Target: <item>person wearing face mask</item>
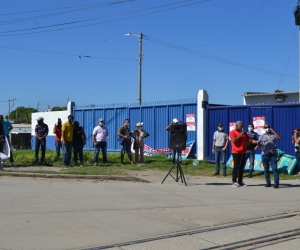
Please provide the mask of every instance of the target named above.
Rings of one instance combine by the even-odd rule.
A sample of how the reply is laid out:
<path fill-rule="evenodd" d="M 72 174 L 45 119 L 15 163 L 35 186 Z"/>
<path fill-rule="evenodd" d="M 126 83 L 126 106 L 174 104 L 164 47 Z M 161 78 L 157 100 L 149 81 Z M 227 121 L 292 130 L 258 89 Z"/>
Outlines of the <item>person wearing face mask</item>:
<path fill-rule="evenodd" d="M 77 157 L 79 154 L 80 163 L 80 167 L 84 166 L 83 165 L 83 147 L 86 143 L 86 135 L 83 127 L 81 126 L 80 125 L 78 121 L 76 121 L 74 122 L 73 141 L 73 146 L 74 158 L 75 166 L 77 166 Z"/>
<path fill-rule="evenodd" d="M 241 121 L 237 121 L 236 124 L 236 128 L 230 132 L 230 136 L 232 148 L 232 155 L 234 163 L 234 167 L 232 171 L 232 186 L 235 187 L 246 186 L 246 185 L 243 181 L 243 171 L 245 166 L 246 160 L 246 153 L 247 149 L 246 145 L 247 141 L 251 142 L 252 143 L 256 143 L 258 142 L 252 139 L 251 139 L 243 129 L 243 122 Z"/>
<path fill-rule="evenodd" d="M 246 154 L 246 163 L 248 158 L 250 163 L 248 174 L 248 178 L 252 178 L 253 170 L 254 168 L 255 152 L 258 147 L 258 145 L 259 144 L 255 143 L 254 144 L 249 141 L 247 141 L 246 144 L 247 149 Z M 247 135 L 253 140 L 258 141 L 259 137 L 259 136 L 254 130 L 254 125 L 251 123 L 248 124 L 248 128 Z"/>
<path fill-rule="evenodd" d="M 73 143 L 73 136 L 74 128 L 73 121 L 74 117 L 73 115 L 69 115 L 68 118 L 68 120 L 62 124 L 62 133 L 61 137 L 62 147 L 63 153 L 62 164 L 67 167 L 70 167 L 71 158 Z"/>
<path fill-rule="evenodd" d="M 220 123 L 218 125 L 218 130 L 214 132 L 213 138 L 212 153 L 214 153 L 215 154 L 216 168 L 214 175 L 215 176 L 219 175 L 220 169 L 220 164 L 222 164 L 222 169 L 224 178 L 226 175 L 226 164 L 225 155 L 226 149 L 228 145 L 228 135 L 225 131 L 224 133 L 223 125 L 224 124 Z"/>
<path fill-rule="evenodd" d="M 62 126 L 62 122 L 60 118 L 58 118 L 57 124 L 56 122 L 53 128 L 53 134 L 55 134 L 55 142 L 56 154 L 56 158 L 57 160 L 60 156 L 60 150 L 62 147 L 61 138 L 62 132 L 61 128 Z"/>
<path fill-rule="evenodd" d="M 131 151 L 131 137 L 130 139 L 131 134 L 129 128 L 130 121 L 129 119 L 125 119 L 124 122 L 123 126 L 122 126 L 119 128 L 117 133 L 118 135 L 122 140 L 121 144 L 120 142 L 121 148 L 121 163 L 124 164 L 124 156 L 126 152 L 127 154 L 131 164 L 135 164 L 133 162 Z"/>
<path fill-rule="evenodd" d="M 107 128 L 104 123 L 104 120 L 100 118 L 98 121 L 98 126 L 95 127 L 93 131 L 93 142 L 95 147 L 94 156 L 94 165 L 95 167 L 98 163 L 98 158 L 100 150 L 101 148 L 102 153 L 102 157 L 103 163 L 107 163 L 107 143 L 106 141 L 109 135 L 108 129 Z"/>
<path fill-rule="evenodd" d="M 276 149 L 275 140 L 280 140 L 281 136 L 272 129 L 269 124 L 265 123 L 264 128 L 265 133 L 260 136 L 258 142 L 261 147 L 261 157 L 264 169 L 264 173 L 266 182 L 266 186 L 264 187 L 271 187 L 271 181 L 269 173 L 269 168 L 271 164 L 274 176 L 274 188 L 279 188 L 279 176 L 277 168 L 277 164 Z"/>
<path fill-rule="evenodd" d="M 143 123 L 141 122 L 140 122 L 136 124 L 136 130 L 132 131 L 132 136 L 134 139 L 134 144 L 133 148 L 135 151 L 135 161 L 136 163 L 139 162 L 139 157 L 140 159 L 140 163 L 143 164 L 144 162 L 144 138 L 148 137 L 150 134 L 144 130 L 142 128 Z"/>
<path fill-rule="evenodd" d="M 300 175 L 300 128 L 295 128 L 292 134 L 292 143 L 294 147 L 295 151 L 295 153 L 297 164 L 298 175 Z"/>
<path fill-rule="evenodd" d="M 44 123 L 44 121 L 43 117 L 39 117 L 37 120 L 38 123 L 35 128 L 36 141 L 35 142 L 35 162 L 38 163 L 44 163 L 45 158 L 46 144 L 46 136 L 48 135 L 49 129 L 48 130 L 48 125 Z M 42 152 L 40 162 L 39 159 L 39 149 L 40 147 Z"/>

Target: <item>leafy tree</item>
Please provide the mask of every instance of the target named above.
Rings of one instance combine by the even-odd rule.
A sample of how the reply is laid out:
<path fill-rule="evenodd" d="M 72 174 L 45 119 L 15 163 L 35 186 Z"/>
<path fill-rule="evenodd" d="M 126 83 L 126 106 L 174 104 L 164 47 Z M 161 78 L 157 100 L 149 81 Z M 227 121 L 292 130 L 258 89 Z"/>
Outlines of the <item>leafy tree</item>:
<path fill-rule="evenodd" d="M 67 110 L 67 107 L 63 107 L 55 106 L 50 110 L 53 111 L 62 111 Z"/>
<path fill-rule="evenodd" d="M 30 124 L 31 122 L 31 114 L 35 112 L 39 112 L 36 109 L 28 107 L 27 107 L 22 106 L 18 107 L 10 113 L 10 117 L 9 115 L 10 120 L 13 120 L 20 123 L 25 123 Z"/>
<path fill-rule="evenodd" d="M 285 91 L 277 89 L 273 92 L 276 93 L 283 93 Z"/>

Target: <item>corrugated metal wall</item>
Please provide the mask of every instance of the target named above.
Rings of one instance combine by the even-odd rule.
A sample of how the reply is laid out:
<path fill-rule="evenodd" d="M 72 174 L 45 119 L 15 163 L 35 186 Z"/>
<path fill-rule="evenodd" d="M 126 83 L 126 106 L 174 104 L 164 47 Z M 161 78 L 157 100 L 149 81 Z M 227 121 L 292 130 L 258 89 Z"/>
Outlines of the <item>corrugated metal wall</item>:
<path fill-rule="evenodd" d="M 117 141 L 117 133 L 118 129 L 124 122 L 126 118 L 130 118 L 130 130 L 136 129 L 135 128 L 136 123 L 140 122 L 144 123 L 143 127 L 151 136 L 145 139 L 145 144 L 156 149 L 169 147 L 169 133 L 164 129 L 175 117 L 185 122 L 186 114 L 195 114 L 197 117 L 197 104 L 195 100 L 187 103 L 177 103 L 135 106 L 111 107 L 91 107 L 87 108 L 83 107 L 74 107 L 73 109 L 74 121 L 78 121 L 84 127 L 87 137 L 87 143 L 84 149 L 93 149 L 92 134 L 93 129 L 98 123 L 98 118 L 103 118 L 109 131 L 109 137 L 107 142 L 108 151 L 119 151 L 120 147 Z M 196 137 L 196 131 L 187 131 L 188 141 L 194 140 Z"/>
<path fill-rule="evenodd" d="M 278 148 L 289 154 L 294 154 L 294 149 L 291 143 L 291 134 L 295 127 L 300 127 L 300 106 L 299 102 L 294 104 L 284 104 L 280 105 L 276 104 L 270 105 L 254 105 L 232 106 L 218 106 L 208 105 L 206 110 L 208 119 L 207 120 L 207 131 L 206 138 L 207 146 L 205 154 L 209 160 L 214 161 L 214 156 L 212 153 L 212 143 L 213 133 L 217 130 L 217 126 L 219 122 L 223 123 L 225 131 L 229 131 L 229 122 L 243 121 L 244 125 L 244 130 L 247 130 L 247 126 L 249 122 L 253 122 L 253 117 L 264 116 L 267 123 L 269 123 L 274 130 L 281 135 L 281 139 L 276 143 Z M 227 151 L 227 160 L 231 151 L 231 145 Z M 256 152 L 260 154 L 260 149 Z"/>

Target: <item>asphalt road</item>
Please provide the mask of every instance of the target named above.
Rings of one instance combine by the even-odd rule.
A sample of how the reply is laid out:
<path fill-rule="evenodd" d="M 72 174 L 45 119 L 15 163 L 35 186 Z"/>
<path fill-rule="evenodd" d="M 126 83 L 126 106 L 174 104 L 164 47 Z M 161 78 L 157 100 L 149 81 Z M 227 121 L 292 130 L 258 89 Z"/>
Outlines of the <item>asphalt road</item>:
<path fill-rule="evenodd" d="M 164 184 L 158 183 L 143 183 L 90 180 L 75 180 L 8 177 L 0 177 L 0 249 L 29 249 L 64 249 L 157 249 L 250 249 L 254 248 L 265 249 L 297 249 L 300 245 L 299 233 L 300 227 L 300 180 L 282 181 L 279 189 L 265 188 L 263 180 L 247 180 L 248 187 L 232 188 L 227 179 L 213 178 L 204 178 L 197 182 L 189 182 L 187 187 L 168 178 Z M 280 239 L 279 235 L 287 235 Z"/>

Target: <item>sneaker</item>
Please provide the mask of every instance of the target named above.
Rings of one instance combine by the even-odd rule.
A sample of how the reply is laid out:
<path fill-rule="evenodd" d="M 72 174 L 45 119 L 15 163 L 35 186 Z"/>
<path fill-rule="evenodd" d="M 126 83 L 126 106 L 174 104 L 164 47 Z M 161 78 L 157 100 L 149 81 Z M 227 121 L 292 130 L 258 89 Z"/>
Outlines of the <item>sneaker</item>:
<path fill-rule="evenodd" d="M 279 184 L 276 184 L 272 187 L 275 189 L 279 188 Z"/>
<path fill-rule="evenodd" d="M 232 187 L 239 187 L 239 184 L 236 182 L 235 181 L 232 185 Z"/>
<path fill-rule="evenodd" d="M 238 186 L 246 186 L 244 187 L 248 186 L 243 182 L 242 182 L 238 184 L 240 185 Z"/>
<path fill-rule="evenodd" d="M 97 166 L 97 163 L 94 163 L 93 166 Z"/>
<path fill-rule="evenodd" d="M 10 166 L 14 167 L 13 166 L 15 165 L 14 162 L 10 162 Z"/>
<path fill-rule="evenodd" d="M 271 183 L 268 183 L 264 186 L 267 187 L 271 187 Z"/>
<path fill-rule="evenodd" d="M 253 177 L 252 174 L 248 174 L 248 178 L 252 178 Z"/>
<path fill-rule="evenodd" d="M 226 177 L 228 175 L 225 173 L 223 173 L 223 177 Z"/>
<path fill-rule="evenodd" d="M 216 172 L 216 173 L 213 174 L 213 176 L 216 176 L 220 174 Z"/>

